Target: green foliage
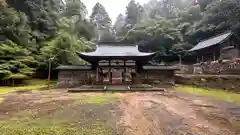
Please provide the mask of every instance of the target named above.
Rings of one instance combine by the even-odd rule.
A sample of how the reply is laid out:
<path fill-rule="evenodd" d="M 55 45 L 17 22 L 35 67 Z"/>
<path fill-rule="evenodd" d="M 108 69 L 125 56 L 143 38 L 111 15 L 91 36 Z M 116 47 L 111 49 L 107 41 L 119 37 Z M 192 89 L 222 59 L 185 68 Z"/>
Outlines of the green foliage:
<path fill-rule="evenodd" d="M 125 36 L 129 34 L 128 32 L 135 28 L 137 24 L 141 22 L 143 18 L 144 14 L 144 10 L 142 6 L 138 3 L 137 3 L 133 0 L 131 0 L 126 8 L 126 15 L 119 14 L 119 16 L 117 18 L 114 26 L 115 28 L 116 35 L 118 39 L 122 39 Z"/>
<path fill-rule="evenodd" d="M 188 9 L 190 11 L 184 12 L 186 8 L 190 5 L 189 1 L 177 0 L 170 0 L 162 1 L 150 0 L 146 5 L 141 6 L 133 0 L 132 0 L 127 7 L 126 11 L 125 22 L 124 28 L 118 24 L 119 30 L 117 30 L 117 36 L 125 36 L 124 40 L 128 42 L 141 45 L 140 46 L 141 51 L 148 52 L 156 52 L 160 55 L 173 55 L 184 54 L 189 47 L 189 45 L 185 40 L 184 42 L 185 37 L 185 33 L 196 19 L 199 19 L 200 14 L 198 14 L 198 8 Z M 118 22 L 122 22 L 123 18 L 120 15 L 117 19 Z M 193 22 L 185 22 L 190 19 Z M 178 23 L 182 23 L 181 25 Z"/>
<path fill-rule="evenodd" d="M 7 7 L 3 7 L 1 10 L 0 15 L 0 35 L 2 35 L 6 38 L 22 46 L 27 46 L 29 41 L 29 28 L 27 24 L 26 17 L 24 14 L 16 11 L 12 8 Z"/>
<path fill-rule="evenodd" d="M 180 30 L 175 28 L 175 27 L 170 21 L 164 20 L 162 20 L 154 24 L 147 24 L 141 25 L 137 27 L 131 31 L 129 33 L 126 37 L 126 40 L 133 43 L 139 42 L 137 43 L 141 45 L 141 49 L 144 51 L 146 51 L 153 52 L 151 51 L 157 52 L 161 52 L 162 54 L 160 55 L 170 54 L 171 52 L 172 47 L 174 47 L 176 48 L 175 44 L 183 43 L 182 42 L 182 36 Z"/>
<path fill-rule="evenodd" d="M 67 17 L 65 13 L 62 14 L 65 16 L 60 18 L 60 29 L 56 37 L 50 41 L 44 42 L 45 46 L 40 49 L 40 59 L 41 65 L 40 67 L 45 65 L 45 67 L 47 67 L 48 61 L 53 58 L 53 62 L 56 66 L 60 64 L 68 65 L 68 64 L 72 65 L 76 65 L 85 63 L 85 62 L 79 59 L 78 53 L 88 51 L 92 49 L 93 44 L 85 39 L 86 38 L 90 39 L 93 34 L 92 30 L 89 29 L 93 29 L 93 27 L 90 23 L 85 20 L 81 20 L 81 19 L 76 21 L 74 17 L 76 12 L 72 10 L 72 14 L 68 13 L 71 11 L 66 10 L 67 14 L 73 16 L 68 16 Z M 83 6 L 79 6 L 80 10 L 84 7 L 83 5 L 80 1 L 68 1 L 68 4 L 72 5 L 77 3 L 75 2 L 79 2 Z M 84 8 L 83 8 L 84 12 L 86 12 Z M 83 15 L 81 14 L 80 14 L 76 16 Z"/>
<path fill-rule="evenodd" d="M 179 13 L 179 18 L 177 18 L 178 24 L 179 22 L 181 26 L 183 24 L 186 23 L 193 24 L 197 21 L 198 21 L 202 18 L 201 9 L 200 11 L 200 6 L 198 5 L 192 5 L 194 6 L 190 6 L 187 10 L 184 10 Z"/>
<path fill-rule="evenodd" d="M 214 1 L 218 1 L 216 0 L 197 0 L 198 4 L 199 4 L 202 11 L 204 11 L 208 5 Z"/>
<path fill-rule="evenodd" d="M 87 42 L 84 38 L 78 39 L 78 37 L 76 36 L 74 36 L 66 32 L 62 31 L 61 31 L 56 38 L 49 42 L 47 42 L 45 47 L 41 48 L 41 57 L 43 64 L 48 64 L 49 59 L 53 59 L 53 63 L 57 65 L 61 64 L 66 65 L 77 65 L 85 63 L 85 62 L 79 59 L 78 53 L 88 51 L 92 49 L 91 47 L 92 43 L 88 41 Z"/>
<path fill-rule="evenodd" d="M 93 9 L 92 13 L 90 17 L 91 18 L 91 22 L 96 25 L 96 31 L 97 29 L 96 34 L 97 32 L 100 37 L 96 37 L 99 38 L 101 39 L 99 40 L 106 41 L 111 41 L 115 39 L 114 34 L 112 26 L 112 22 L 107 12 L 102 4 L 98 3 L 97 2 Z"/>
<path fill-rule="evenodd" d="M 208 5 L 205 10 L 202 14 L 202 19 L 197 22 L 191 27 L 189 29 L 186 33 L 187 37 L 188 36 L 187 40 L 191 43 L 195 43 L 194 44 L 200 40 L 202 40 L 211 37 L 229 30 L 233 30 L 237 34 L 239 34 L 240 22 L 238 18 L 240 17 L 239 12 L 240 14 L 240 8 L 239 1 L 237 0 L 225 0 L 223 1 L 215 1 L 209 4 Z"/>
<path fill-rule="evenodd" d="M 36 63 L 36 62 L 33 57 L 29 56 L 31 55 L 31 52 L 16 44 L 10 41 L 9 41 L 4 44 L 1 44 L 0 47 L 0 55 L 1 59 L 0 66 L 0 79 L 3 80 L 7 80 L 11 79 L 15 80 L 21 79 L 25 79 L 31 76 L 34 72 L 34 68 L 32 68 Z"/>
<path fill-rule="evenodd" d="M 99 24 L 100 27 L 104 26 L 107 27 L 110 25 L 111 25 L 112 22 L 110 18 L 103 5 L 99 3 L 96 3 L 96 4 L 93 9 L 93 11 L 90 17 L 92 22 L 97 22 L 95 23 Z"/>
<path fill-rule="evenodd" d="M 0 80 L 20 80 L 29 78 L 35 73 L 36 69 L 46 70 L 48 66 L 48 62 L 50 58 L 54 57 L 54 67 L 60 64 L 79 64 L 83 63 L 78 57 L 77 53 L 91 50 L 92 43 L 88 40 L 92 39 L 94 32 L 94 27 L 85 17 L 87 12 L 84 4 L 79 0 L 71 0 L 67 1 L 66 7 L 63 7 L 61 1 L 57 0 L 6 0 L 1 2 L 0 17 Z"/>
<path fill-rule="evenodd" d="M 53 0 L 16 0 L 6 0 L 9 6 L 10 6 L 16 10 L 21 12 L 25 14 L 29 20 L 28 23 L 31 28 L 33 32 L 31 35 L 34 36 L 31 38 L 35 40 L 38 42 L 51 38 L 55 35 L 58 29 L 57 22 L 56 3 L 53 2 Z"/>
<path fill-rule="evenodd" d="M 132 29 L 136 24 L 140 22 L 143 12 L 143 8 L 140 4 L 135 2 L 135 0 L 131 0 L 127 7 L 126 12 L 126 22 L 127 26 L 126 27 L 130 29 Z"/>
<path fill-rule="evenodd" d="M 86 6 L 79 0 L 68 0 L 66 4 L 66 8 L 64 12 L 62 12 L 59 24 L 61 30 L 62 29 L 63 29 L 73 34 L 76 34 L 79 38 L 83 37 L 89 40 L 91 40 L 95 35 L 95 29 L 93 23 L 86 20 L 86 16 L 87 12 Z"/>
<path fill-rule="evenodd" d="M 65 16 L 70 18 L 73 17 L 77 17 L 79 21 L 80 20 L 85 19 L 86 13 L 87 15 L 87 10 L 85 5 L 79 0 L 67 0 L 66 3 L 66 8 L 64 13 L 62 14 Z"/>
<path fill-rule="evenodd" d="M 142 6 L 133 0 L 127 6 L 125 15 L 119 15 L 113 28 L 112 22 L 105 8 L 99 2 L 94 6 L 92 14 L 89 20 L 86 17 L 87 12 L 86 7 L 81 0 L 67 0 L 64 6 L 60 0 L 0 0 L 0 7 L 0 80 L 17 79 L 24 79 L 32 76 L 36 69 L 47 70 L 49 59 L 53 61 L 53 67 L 63 64 L 81 64 L 85 62 L 80 60 L 77 54 L 84 51 L 89 51 L 93 48 L 90 40 L 95 40 L 99 33 L 101 40 L 114 40 L 116 33 L 118 39 L 122 39 L 128 42 L 140 45 L 140 50 L 146 52 L 157 52 L 158 55 L 176 56 L 180 54 L 183 55 L 194 45 L 201 40 L 211 37 L 228 30 L 233 30 L 235 33 L 240 34 L 240 7 L 239 0 L 199 0 L 195 3 L 189 0 L 151 0 Z"/>
<path fill-rule="evenodd" d="M 230 30 L 234 31 L 236 34 L 240 34 L 240 23 L 238 18 L 240 18 L 240 5 L 238 0 L 199 0 L 198 3 L 193 3 L 193 1 L 179 0 L 164 0 L 160 1 L 154 0 L 150 0 L 149 2 L 143 5 L 144 12 L 140 15 L 136 14 L 137 12 L 136 3 L 133 1 L 130 2 L 127 8 L 125 18 L 125 26 L 130 26 L 131 29 L 127 29 L 123 27 L 120 27 L 119 22 L 122 22 L 122 16 L 117 17 L 118 25 L 117 35 L 120 39 L 124 35 L 124 40 L 128 42 L 141 45 L 140 46 L 141 51 L 148 52 L 156 52 L 160 55 L 174 56 L 181 55 L 185 55 L 189 49 L 195 45 L 200 41 L 224 32 Z M 136 18 L 141 18 L 141 21 L 136 21 Z M 131 14 L 135 13 L 135 16 Z"/>
<path fill-rule="evenodd" d="M 123 14 L 119 14 L 117 18 L 116 19 L 116 23 L 115 21 L 114 27 L 116 32 L 116 36 L 121 37 L 125 34 L 124 29 L 125 22 L 125 18 Z"/>
<path fill-rule="evenodd" d="M 155 19 L 159 17 L 163 17 L 169 19 L 173 18 L 177 18 L 178 14 L 183 10 L 184 10 L 192 4 L 192 1 L 190 0 L 164 0 L 160 1 L 154 0 L 150 0 L 149 2 L 144 5 L 144 9 L 146 13 L 145 17 L 148 17 L 152 19 Z"/>

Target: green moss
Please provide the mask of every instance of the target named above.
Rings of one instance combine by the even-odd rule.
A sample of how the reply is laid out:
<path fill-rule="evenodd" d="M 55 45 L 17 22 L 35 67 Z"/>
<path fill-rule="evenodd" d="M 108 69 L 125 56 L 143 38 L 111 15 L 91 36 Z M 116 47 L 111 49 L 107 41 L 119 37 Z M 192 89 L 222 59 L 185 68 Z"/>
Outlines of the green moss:
<path fill-rule="evenodd" d="M 210 90 L 201 88 L 197 88 L 189 86 L 178 85 L 175 89 L 178 90 L 189 93 L 194 94 L 206 96 L 209 96 L 219 100 L 222 100 L 234 103 L 240 103 L 240 94 L 236 93 L 228 92 L 228 91 L 212 89 Z"/>

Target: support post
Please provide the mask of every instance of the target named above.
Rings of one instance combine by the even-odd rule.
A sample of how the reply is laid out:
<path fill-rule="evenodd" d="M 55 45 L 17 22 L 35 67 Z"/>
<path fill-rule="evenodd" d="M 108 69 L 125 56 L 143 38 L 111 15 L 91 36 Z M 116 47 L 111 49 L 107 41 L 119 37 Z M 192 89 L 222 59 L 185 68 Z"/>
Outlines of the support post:
<path fill-rule="evenodd" d="M 215 50 L 213 53 L 213 60 L 216 61 Z"/>
<path fill-rule="evenodd" d="M 126 61 L 124 59 L 124 70 L 123 79 L 124 83 L 123 81 L 124 85 L 126 82 Z"/>
<path fill-rule="evenodd" d="M 97 72 L 96 77 L 97 85 L 99 81 L 99 75 L 98 77 L 99 73 L 99 69 L 97 65 L 97 69 L 96 72 Z"/>
<path fill-rule="evenodd" d="M 179 64 L 181 68 L 182 65 L 182 56 L 181 55 L 177 55 L 179 56 Z"/>
<path fill-rule="evenodd" d="M 109 74 L 108 73 L 109 76 L 109 83 L 112 84 L 112 80 L 111 71 L 111 60 L 109 60 L 109 72 L 108 70 Z"/>
<path fill-rule="evenodd" d="M 51 60 L 50 58 L 49 63 L 48 76 L 48 88 L 50 91 L 50 85 L 51 81 L 50 83 L 51 79 Z"/>

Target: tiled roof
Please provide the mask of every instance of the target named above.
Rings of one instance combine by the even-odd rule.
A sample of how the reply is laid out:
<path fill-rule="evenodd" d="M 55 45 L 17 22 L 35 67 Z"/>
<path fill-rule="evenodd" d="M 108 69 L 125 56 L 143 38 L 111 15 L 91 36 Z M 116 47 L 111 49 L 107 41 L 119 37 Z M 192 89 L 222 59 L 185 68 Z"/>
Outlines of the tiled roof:
<path fill-rule="evenodd" d="M 120 56 L 149 56 L 155 53 L 147 53 L 139 52 L 138 47 L 137 45 L 133 45 L 117 44 L 118 45 L 114 44 L 102 44 L 96 47 L 98 48 L 93 52 L 85 53 L 81 53 L 82 55 L 91 56 L 104 56 L 109 57 L 114 56 L 112 57 L 117 56 L 117 57 Z"/>
<path fill-rule="evenodd" d="M 188 51 L 192 52 L 190 51 L 195 51 L 205 48 L 215 45 L 219 43 L 220 43 L 226 39 L 233 34 L 231 33 L 233 32 L 227 32 L 229 33 L 225 33 L 209 39 L 198 43 L 197 45 L 190 50 Z"/>

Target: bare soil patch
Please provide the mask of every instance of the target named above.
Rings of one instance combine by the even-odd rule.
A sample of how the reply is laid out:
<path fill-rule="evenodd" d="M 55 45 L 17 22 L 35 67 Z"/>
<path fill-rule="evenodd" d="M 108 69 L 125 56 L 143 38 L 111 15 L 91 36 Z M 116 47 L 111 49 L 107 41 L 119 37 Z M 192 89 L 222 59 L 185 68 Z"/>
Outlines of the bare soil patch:
<path fill-rule="evenodd" d="M 240 135 L 240 106 L 224 102 L 216 101 L 212 99 L 204 97 L 197 96 L 173 92 L 166 92 L 164 93 L 140 93 L 130 94 L 122 99 L 119 107 L 123 110 L 123 117 L 119 123 L 120 127 L 125 127 L 122 129 L 122 134 L 131 135 L 162 135 L 160 134 L 169 135 L 183 135 L 187 134 L 192 135 Z"/>
<path fill-rule="evenodd" d="M 110 121 L 112 115 L 111 110 L 113 110 L 119 105 L 115 105 L 118 95 L 111 94 L 91 93 L 92 94 L 84 93 L 71 93 L 52 91 L 41 91 L 43 92 L 21 93 L 12 93 L 4 96 L 4 101 L 0 105 L 0 128 L 0 132 L 4 131 L 11 130 L 10 128 L 16 128 L 20 131 L 15 131 L 19 134 L 26 133 L 29 131 L 23 131 L 25 127 L 30 129 L 28 134 L 36 134 L 45 130 L 51 129 L 45 133 L 41 133 L 44 135 L 53 134 L 60 135 L 65 135 L 70 129 L 74 131 L 72 134 L 91 134 L 95 135 L 102 134 L 106 135 L 115 134 L 115 130 L 112 128 L 114 123 Z M 4 133 L 4 135 L 13 135 L 17 133 Z M 57 128 L 55 131 L 55 126 Z M 57 131 L 62 130 L 64 131 Z"/>
<path fill-rule="evenodd" d="M 0 105 L 0 125 L 3 121 L 6 123 L 0 126 L 22 127 L 28 127 L 33 125 L 38 126 L 59 126 L 80 129 L 94 129 L 94 132 L 86 131 L 86 133 L 92 134 L 111 135 L 109 134 L 118 135 L 240 135 L 240 105 L 219 101 L 206 97 L 171 91 L 163 92 L 129 93 L 120 94 L 118 93 L 70 93 L 54 90 L 56 91 L 47 91 L 27 93 L 12 93 L 4 96 L 4 100 Z M 20 122 L 16 124 L 19 120 Z"/>

